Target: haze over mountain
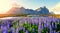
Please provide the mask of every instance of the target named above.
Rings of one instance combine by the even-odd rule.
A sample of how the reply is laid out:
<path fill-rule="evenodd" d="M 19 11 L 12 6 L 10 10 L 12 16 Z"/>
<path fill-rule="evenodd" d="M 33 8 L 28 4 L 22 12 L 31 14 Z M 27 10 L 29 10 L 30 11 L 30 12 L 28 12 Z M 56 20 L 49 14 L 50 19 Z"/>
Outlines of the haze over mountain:
<path fill-rule="evenodd" d="M 31 9 L 27 9 L 23 7 L 13 7 L 6 13 L 9 14 L 53 14 L 51 13 L 50 13 L 48 9 L 44 6 L 44 7 L 37 8 L 36 10 Z"/>

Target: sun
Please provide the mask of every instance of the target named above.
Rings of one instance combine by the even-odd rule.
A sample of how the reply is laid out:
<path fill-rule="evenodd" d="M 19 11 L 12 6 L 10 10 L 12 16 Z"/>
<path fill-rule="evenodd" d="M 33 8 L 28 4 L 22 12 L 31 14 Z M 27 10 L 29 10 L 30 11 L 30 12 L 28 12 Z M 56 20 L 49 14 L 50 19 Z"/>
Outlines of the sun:
<path fill-rule="evenodd" d="M 0 14 L 4 14 L 5 13 L 10 9 L 12 8 L 12 5 L 13 1 L 11 0 L 0 0 Z"/>

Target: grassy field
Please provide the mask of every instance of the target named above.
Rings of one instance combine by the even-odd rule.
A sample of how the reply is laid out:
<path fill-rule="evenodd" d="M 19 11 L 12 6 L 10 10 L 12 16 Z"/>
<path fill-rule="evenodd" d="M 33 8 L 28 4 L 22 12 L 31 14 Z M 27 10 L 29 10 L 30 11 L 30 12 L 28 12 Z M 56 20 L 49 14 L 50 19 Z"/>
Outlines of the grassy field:
<path fill-rule="evenodd" d="M 20 17 L 18 16 L 23 17 L 30 17 L 28 15 L 30 14 L 0 14 L 0 18 L 7 17 Z M 39 14 L 39 16 L 48 16 L 54 18 L 52 17 L 59 18 L 60 18 L 60 14 Z M 31 16 L 33 16 L 32 14 Z M 36 16 L 37 16 L 37 15 L 36 14 Z"/>

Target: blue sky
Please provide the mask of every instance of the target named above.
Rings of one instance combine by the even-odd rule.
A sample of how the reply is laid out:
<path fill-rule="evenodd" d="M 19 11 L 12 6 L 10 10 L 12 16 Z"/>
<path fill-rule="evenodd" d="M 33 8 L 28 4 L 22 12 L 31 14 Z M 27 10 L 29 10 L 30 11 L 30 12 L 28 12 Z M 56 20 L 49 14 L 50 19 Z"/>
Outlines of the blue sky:
<path fill-rule="evenodd" d="M 60 0 L 0 0 L 0 13 L 4 13 L 11 9 L 13 6 L 12 5 L 16 3 L 17 4 L 26 8 L 33 9 L 35 10 L 36 9 L 40 7 L 46 6 L 49 10 L 57 14 L 60 14 Z"/>
<path fill-rule="evenodd" d="M 48 8 L 50 12 L 53 12 L 57 14 L 60 14 L 60 0 L 15 0 L 18 4 L 26 8 L 33 9 L 35 10 L 36 9 L 40 7 L 46 6 Z"/>
<path fill-rule="evenodd" d="M 53 6 L 60 2 L 60 0 L 17 0 L 15 1 L 26 8 L 29 8 L 34 9 L 38 8 L 42 6 L 44 6 L 48 7 L 48 8 Z"/>

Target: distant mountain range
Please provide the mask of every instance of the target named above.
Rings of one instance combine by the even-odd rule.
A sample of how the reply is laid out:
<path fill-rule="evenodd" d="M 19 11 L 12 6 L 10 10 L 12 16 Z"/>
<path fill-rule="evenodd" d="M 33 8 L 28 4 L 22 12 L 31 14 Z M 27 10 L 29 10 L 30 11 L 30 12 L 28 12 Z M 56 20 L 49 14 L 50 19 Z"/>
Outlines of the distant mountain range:
<path fill-rule="evenodd" d="M 53 14 L 51 13 L 50 13 L 48 9 L 44 6 L 45 7 L 41 7 L 35 10 L 31 9 L 26 9 L 23 7 L 13 7 L 6 13 L 9 14 Z"/>

